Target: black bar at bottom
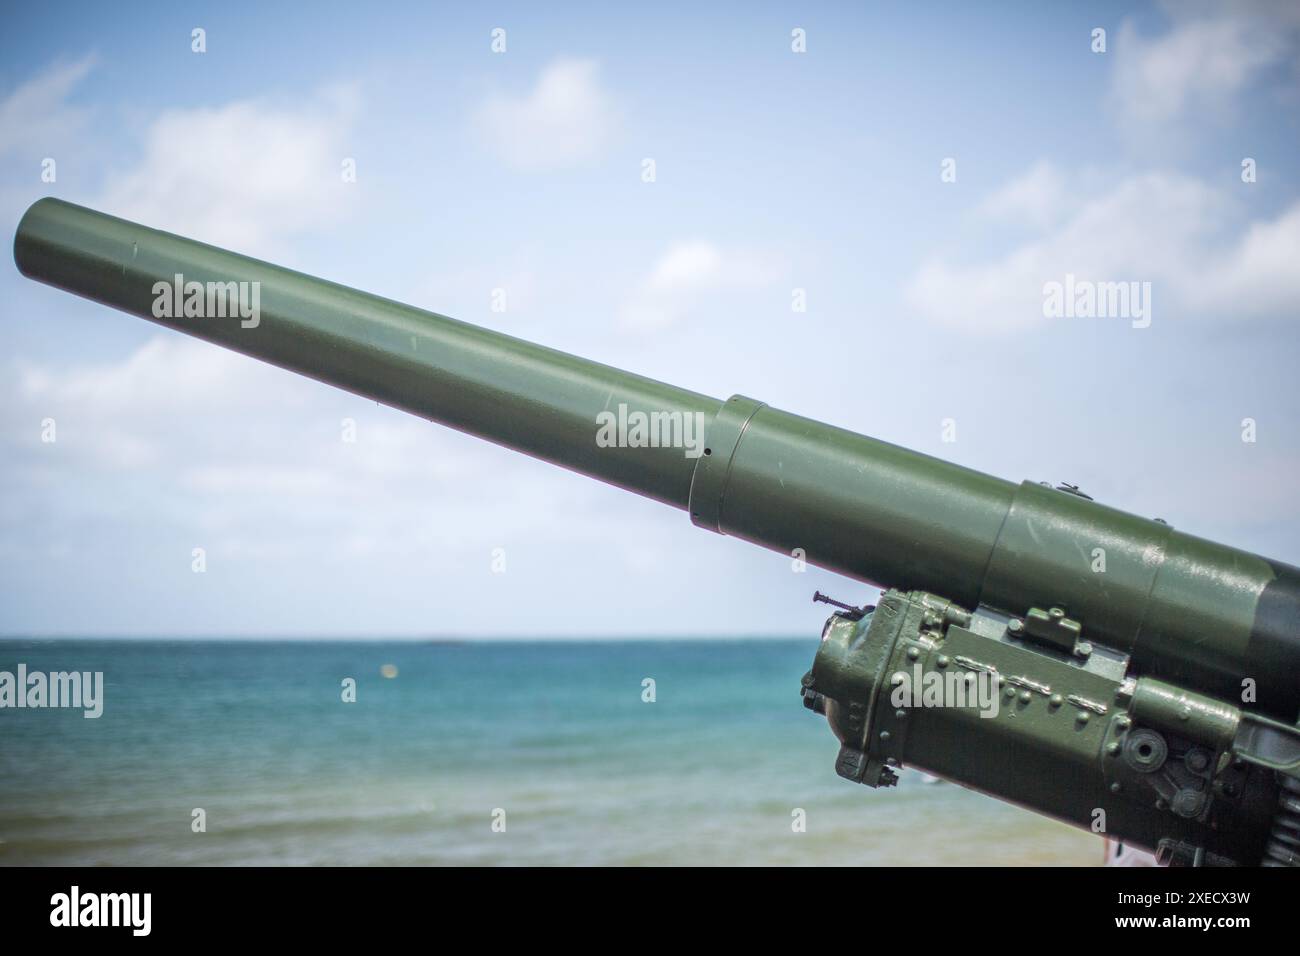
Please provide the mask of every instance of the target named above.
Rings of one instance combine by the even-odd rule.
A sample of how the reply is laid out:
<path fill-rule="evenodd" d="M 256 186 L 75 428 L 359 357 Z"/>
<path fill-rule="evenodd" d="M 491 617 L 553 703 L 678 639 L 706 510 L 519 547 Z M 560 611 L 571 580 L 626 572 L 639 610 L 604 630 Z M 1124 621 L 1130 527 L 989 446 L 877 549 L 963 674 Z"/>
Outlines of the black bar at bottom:
<path fill-rule="evenodd" d="M 593 945 L 648 940 L 667 947 L 713 935 L 732 944 L 750 937 L 770 945 L 771 933 L 788 929 L 805 940 L 839 947 L 882 933 L 902 944 L 907 938 L 1047 941 L 1046 931 L 1060 943 L 1107 937 L 1139 941 L 1182 940 L 1193 934 L 1229 945 L 1258 930 L 1278 940 L 1294 923 L 1295 874 L 1281 869 L 976 869 L 746 870 L 416 869 L 112 869 L 0 868 L 0 924 L 6 943 L 32 939 L 90 944 L 263 942 L 380 943 L 400 950 L 442 941 L 457 948 L 517 935 L 533 944 L 552 938 L 568 944 L 583 936 Z"/>

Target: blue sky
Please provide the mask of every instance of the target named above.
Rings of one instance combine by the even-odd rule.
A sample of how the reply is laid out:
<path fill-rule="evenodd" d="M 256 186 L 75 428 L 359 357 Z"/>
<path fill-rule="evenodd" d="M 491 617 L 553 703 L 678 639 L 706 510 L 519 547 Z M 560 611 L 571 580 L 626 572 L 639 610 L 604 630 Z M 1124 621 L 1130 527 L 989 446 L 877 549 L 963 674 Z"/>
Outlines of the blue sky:
<path fill-rule="evenodd" d="M 66 198 L 721 397 L 738 393 L 1006 477 L 1073 481 L 1105 502 L 1280 559 L 1300 564 L 1300 394 L 1295 385 L 1300 297 L 1300 18 L 1292 4 L 1024 5 L 574 5 L 233 7 L 30 5 L 6 10 L 0 40 L 0 219 L 14 227 L 27 205 L 44 194 Z M 817 634 L 823 613 L 808 602 L 814 588 L 862 601 L 870 590 L 692 527 L 684 515 L 21 279 L 10 262 L 0 275 L 0 632 L 13 634 L 617 636 L 623 634 Z M 1043 317 L 1042 284 L 1065 276 L 1152 283 L 1152 321 Z M 808 312 L 791 311 L 792 289 L 806 290 Z M 807 53 L 791 51 L 792 29 L 806 30 Z M 357 422 L 357 442 L 340 441 L 342 420 Z M 206 550 L 207 572 L 192 573 L 193 548 Z M 206 53 L 191 51 L 193 28 L 206 30 Z M 491 311 L 493 289 L 507 290 L 507 311 Z M 1241 441 L 1244 418 L 1256 420 L 1256 442 Z M 1106 29 L 1106 52 L 1090 49 L 1096 27 Z M 496 27 L 506 30 L 506 52 L 490 49 Z M 55 159 L 56 182 L 41 181 L 44 159 Z M 54 419 L 57 441 L 42 442 L 42 421 Z M 1256 182 L 1241 181 L 1245 157 L 1255 160 Z M 956 182 L 941 181 L 944 160 L 955 159 Z"/>

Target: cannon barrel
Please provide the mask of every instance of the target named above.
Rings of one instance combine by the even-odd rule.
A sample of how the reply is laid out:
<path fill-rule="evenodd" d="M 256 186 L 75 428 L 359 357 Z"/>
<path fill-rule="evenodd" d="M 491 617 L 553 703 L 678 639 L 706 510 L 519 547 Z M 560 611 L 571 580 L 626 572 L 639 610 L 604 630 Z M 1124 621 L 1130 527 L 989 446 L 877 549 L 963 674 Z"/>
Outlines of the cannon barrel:
<path fill-rule="evenodd" d="M 1292 722 L 1300 705 L 1300 573 L 1295 568 L 1195 537 L 1038 482 L 1013 483 L 773 408 L 743 396 L 719 400 L 48 197 L 33 204 L 19 224 L 14 247 L 16 266 L 29 277 L 688 511 L 697 525 L 787 553 L 800 549 L 810 563 L 880 586 L 934 592 L 962 606 L 996 608 L 1012 616 L 1050 608 L 1085 637 L 1130 658 L 1136 671 L 1209 694 L 1239 698 L 1243 679 L 1258 683 L 1257 709 Z M 257 315 L 229 314 L 240 283 Z M 650 442 L 622 426 L 649 419 Z M 885 407 L 906 403 L 905 393 L 881 394 Z M 868 368 L 854 387 L 872 389 Z M 599 440 L 602 427 L 618 434 L 618 441 Z"/>

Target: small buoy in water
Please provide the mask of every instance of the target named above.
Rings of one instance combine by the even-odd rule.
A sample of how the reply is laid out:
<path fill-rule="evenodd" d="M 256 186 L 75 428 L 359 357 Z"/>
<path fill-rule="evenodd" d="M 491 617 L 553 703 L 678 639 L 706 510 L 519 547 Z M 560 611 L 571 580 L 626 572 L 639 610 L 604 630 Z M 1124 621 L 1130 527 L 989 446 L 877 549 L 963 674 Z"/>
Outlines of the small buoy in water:
<path fill-rule="evenodd" d="M 398 677 L 398 668 L 391 663 L 382 665 L 380 669 L 381 676 L 385 678 L 392 679 Z"/>

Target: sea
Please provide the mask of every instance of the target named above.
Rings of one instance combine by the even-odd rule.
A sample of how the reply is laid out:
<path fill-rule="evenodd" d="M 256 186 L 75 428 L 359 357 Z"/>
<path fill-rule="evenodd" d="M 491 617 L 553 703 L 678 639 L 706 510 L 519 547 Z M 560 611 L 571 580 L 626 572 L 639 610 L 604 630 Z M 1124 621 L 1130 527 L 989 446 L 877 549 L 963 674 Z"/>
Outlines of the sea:
<path fill-rule="evenodd" d="M 683 865 L 907 866 L 912 865 L 1100 865 L 1101 838 L 989 797 L 906 770 L 896 788 L 874 790 L 840 779 L 833 770 L 838 745 L 824 720 L 802 707 L 798 684 L 816 649 L 810 640 L 401 641 L 63 640 L 0 640 L 0 670 L 103 672 L 102 716 L 92 719 L 73 709 L 0 709 L 0 865 Z"/>

